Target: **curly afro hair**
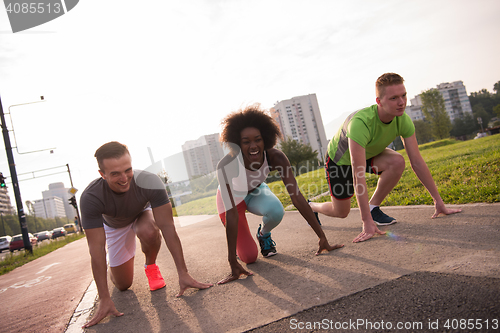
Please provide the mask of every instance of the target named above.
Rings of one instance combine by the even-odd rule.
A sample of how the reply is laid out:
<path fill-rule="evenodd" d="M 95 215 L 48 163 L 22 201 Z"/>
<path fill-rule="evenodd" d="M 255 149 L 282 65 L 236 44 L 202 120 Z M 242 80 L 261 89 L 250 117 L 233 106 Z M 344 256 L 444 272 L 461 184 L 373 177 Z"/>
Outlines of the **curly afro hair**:
<path fill-rule="evenodd" d="M 279 127 L 270 115 L 267 110 L 262 109 L 259 104 L 254 104 L 229 114 L 221 122 L 223 129 L 220 137 L 220 141 L 226 144 L 230 148 L 232 143 L 240 147 L 241 135 L 241 131 L 249 127 L 257 128 L 260 132 L 264 142 L 264 147 L 266 150 L 274 147 L 277 143 L 278 139 L 282 137 Z"/>

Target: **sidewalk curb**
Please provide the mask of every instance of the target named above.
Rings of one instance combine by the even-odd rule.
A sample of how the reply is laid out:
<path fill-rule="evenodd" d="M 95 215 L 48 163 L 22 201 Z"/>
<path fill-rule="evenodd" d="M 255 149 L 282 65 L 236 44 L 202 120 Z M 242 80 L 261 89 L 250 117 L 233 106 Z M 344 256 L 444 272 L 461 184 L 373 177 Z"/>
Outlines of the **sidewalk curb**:
<path fill-rule="evenodd" d="M 84 294 L 71 319 L 65 331 L 67 333 L 83 332 L 84 330 L 82 327 L 86 322 L 94 307 L 97 296 L 97 290 L 94 279 L 92 281 Z"/>

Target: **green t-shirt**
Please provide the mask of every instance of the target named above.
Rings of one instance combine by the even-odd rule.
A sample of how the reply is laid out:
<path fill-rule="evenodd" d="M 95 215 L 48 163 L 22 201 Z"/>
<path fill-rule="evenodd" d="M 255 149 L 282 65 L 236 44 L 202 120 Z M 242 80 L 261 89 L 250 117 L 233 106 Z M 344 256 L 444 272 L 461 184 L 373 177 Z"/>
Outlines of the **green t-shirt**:
<path fill-rule="evenodd" d="M 366 149 L 366 160 L 378 155 L 398 136 L 405 138 L 412 136 L 415 131 L 414 125 L 410 117 L 405 113 L 401 116 L 396 117 L 388 124 L 383 123 L 379 118 L 377 110 L 377 104 L 371 106 L 352 113 L 345 121 L 343 125 L 338 131 L 328 145 L 328 154 L 331 160 L 338 165 L 350 165 L 351 163 L 348 142 L 349 137 Z"/>

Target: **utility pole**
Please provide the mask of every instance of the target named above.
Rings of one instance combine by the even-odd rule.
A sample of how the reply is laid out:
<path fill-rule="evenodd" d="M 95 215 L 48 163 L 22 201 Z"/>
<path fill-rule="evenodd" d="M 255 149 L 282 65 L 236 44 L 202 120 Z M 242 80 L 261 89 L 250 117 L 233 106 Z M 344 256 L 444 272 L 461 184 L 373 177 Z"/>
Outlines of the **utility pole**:
<path fill-rule="evenodd" d="M 82 228 L 80 216 L 78 206 L 76 202 L 76 198 L 75 193 L 73 193 L 74 201 L 74 205 L 73 205 L 75 209 L 77 214 L 77 217 L 79 229 L 83 234 L 83 228 Z M 74 187 L 70 170 L 69 164 L 66 164 L 68 173 L 69 175 L 71 186 L 72 189 L 74 189 Z M 76 189 L 75 190 L 76 192 Z"/>
<path fill-rule="evenodd" d="M 31 242 L 28 235 L 28 229 L 22 201 L 19 187 L 17 173 L 16 169 L 11 145 L 10 138 L 6 124 L 5 119 L 3 108 L 0 96 L 0 114 L 1 124 L 5 146 L 8 161 L 9 165 L 12 182 L 18 213 L 22 236 L 23 236 L 24 248 L 31 253 L 33 253 Z"/>

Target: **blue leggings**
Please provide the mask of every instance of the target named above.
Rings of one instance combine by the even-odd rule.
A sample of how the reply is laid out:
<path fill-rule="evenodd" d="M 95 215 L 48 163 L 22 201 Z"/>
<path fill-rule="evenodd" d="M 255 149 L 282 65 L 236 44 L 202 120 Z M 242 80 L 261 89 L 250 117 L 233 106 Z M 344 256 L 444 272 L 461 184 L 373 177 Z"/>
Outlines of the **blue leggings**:
<path fill-rule="evenodd" d="M 268 233 L 280 223 L 284 215 L 284 210 L 282 205 L 278 198 L 272 193 L 267 184 L 263 183 L 244 198 L 244 200 L 237 205 L 238 217 L 237 256 L 244 262 L 248 264 L 256 261 L 258 254 L 258 248 L 249 229 L 247 220 L 245 214 L 246 210 L 256 215 L 263 216 L 263 222 L 264 226 L 261 230 L 262 234 Z M 219 188 L 217 195 L 217 209 L 222 222 L 225 226 L 226 220 L 225 215 L 225 210 Z"/>

